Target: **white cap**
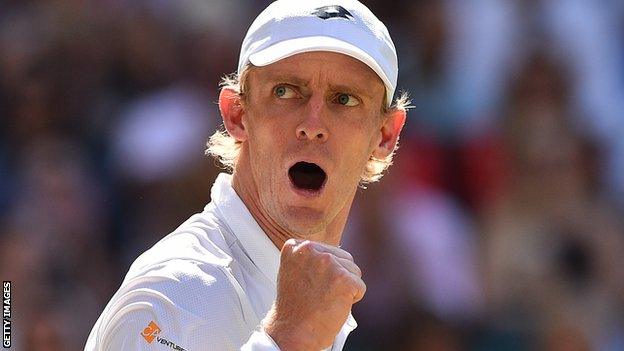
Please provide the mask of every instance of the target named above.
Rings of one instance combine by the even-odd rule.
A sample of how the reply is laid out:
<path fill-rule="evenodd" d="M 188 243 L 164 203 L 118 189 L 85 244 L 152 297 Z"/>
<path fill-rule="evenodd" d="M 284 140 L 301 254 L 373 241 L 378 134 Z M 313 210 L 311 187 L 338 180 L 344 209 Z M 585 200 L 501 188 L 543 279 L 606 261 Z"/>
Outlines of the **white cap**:
<path fill-rule="evenodd" d="M 286 0 L 278 0 L 269 5 L 255 20 L 250 27 L 242 44 L 238 67 L 239 74 L 249 62 L 256 66 L 264 66 L 299 53 L 314 51 L 327 51 L 341 53 L 357 59 L 369 66 L 382 80 L 386 88 L 388 107 L 392 102 L 398 75 L 398 61 L 395 47 L 386 27 L 367 7 L 356 0 L 308 0 L 304 1 Z"/>

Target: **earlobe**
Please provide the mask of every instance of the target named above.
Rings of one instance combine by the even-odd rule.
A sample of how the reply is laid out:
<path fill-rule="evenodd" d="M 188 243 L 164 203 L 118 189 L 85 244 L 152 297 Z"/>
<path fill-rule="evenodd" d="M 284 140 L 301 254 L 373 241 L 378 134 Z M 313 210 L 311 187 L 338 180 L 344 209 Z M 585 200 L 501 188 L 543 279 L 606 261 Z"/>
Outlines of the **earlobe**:
<path fill-rule="evenodd" d="M 220 93 L 219 100 L 219 109 L 226 129 L 229 135 L 238 141 L 244 141 L 247 137 L 246 130 L 243 121 L 244 110 L 242 106 L 241 96 L 238 93 L 231 89 L 223 88 Z"/>
<path fill-rule="evenodd" d="M 379 159 L 385 158 L 393 152 L 398 141 L 399 136 L 406 119 L 406 111 L 398 109 L 390 112 L 380 130 L 380 141 L 373 153 L 373 156 Z"/>

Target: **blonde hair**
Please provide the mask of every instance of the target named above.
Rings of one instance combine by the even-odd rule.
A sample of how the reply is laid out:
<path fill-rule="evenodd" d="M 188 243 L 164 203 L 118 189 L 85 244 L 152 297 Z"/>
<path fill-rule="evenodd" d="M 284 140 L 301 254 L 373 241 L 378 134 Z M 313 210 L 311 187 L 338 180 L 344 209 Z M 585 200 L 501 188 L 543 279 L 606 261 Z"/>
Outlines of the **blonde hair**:
<path fill-rule="evenodd" d="M 233 172 L 237 162 L 241 147 L 241 143 L 229 135 L 222 125 L 207 141 L 205 154 L 213 157 L 228 171 Z M 382 177 L 384 172 L 392 165 L 393 156 L 398 148 L 398 140 L 394 150 L 387 156 L 383 158 L 378 158 L 371 155 L 361 176 L 360 186 L 377 181 Z M 224 76 L 220 83 L 221 89 L 228 89 L 233 91 L 244 99 L 246 90 L 247 78 L 248 73 L 254 66 L 247 66 L 241 74 L 235 73 Z M 385 96 L 381 113 L 387 113 L 394 110 L 399 110 L 406 111 L 412 107 L 408 92 L 401 91 L 398 96 L 390 107 L 387 106 Z"/>

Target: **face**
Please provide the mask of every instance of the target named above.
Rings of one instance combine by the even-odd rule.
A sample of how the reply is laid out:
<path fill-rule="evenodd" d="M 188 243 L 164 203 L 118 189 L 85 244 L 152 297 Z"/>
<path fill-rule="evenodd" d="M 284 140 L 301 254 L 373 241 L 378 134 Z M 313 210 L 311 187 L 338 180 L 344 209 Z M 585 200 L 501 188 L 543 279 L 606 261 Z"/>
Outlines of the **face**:
<path fill-rule="evenodd" d="M 295 55 L 264 67 L 253 67 L 247 78 L 245 97 L 241 102 L 240 123 L 229 126 L 224 114 L 224 120 L 230 134 L 242 142 L 241 154 L 237 163 L 235 175 L 251 188 L 252 198 L 272 221 L 288 231 L 303 236 L 324 230 L 339 214 L 347 212 L 370 155 L 385 157 L 392 151 L 400 128 L 390 115 L 381 111 L 386 89 L 378 76 L 366 64 L 345 55 L 326 52 L 313 52 Z"/>

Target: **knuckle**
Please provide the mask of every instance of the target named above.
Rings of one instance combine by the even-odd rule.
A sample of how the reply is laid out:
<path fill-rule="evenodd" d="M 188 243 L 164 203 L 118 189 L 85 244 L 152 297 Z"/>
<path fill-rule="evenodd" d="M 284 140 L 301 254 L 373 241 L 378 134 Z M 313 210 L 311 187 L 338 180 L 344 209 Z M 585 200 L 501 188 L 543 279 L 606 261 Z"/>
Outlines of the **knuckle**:
<path fill-rule="evenodd" d="M 305 240 L 307 241 L 300 242 L 296 248 L 295 251 L 302 254 L 308 254 L 312 253 L 313 249 L 313 244 L 309 241 Z"/>
<path fill-rule="evenodd" d="M 297 243 L 295 239 L 289 239 L 284 243 L 283 248 L 283 250 L 292 251 L 296 247 Z"/>
<path fill-rule="evenodd" d="M 331 266 L 333 262 L 333 259 L 331 254 L 327 253 L 320 253 L 318 256 L 318 261 L 321 266 L 326 267 Z"/>

